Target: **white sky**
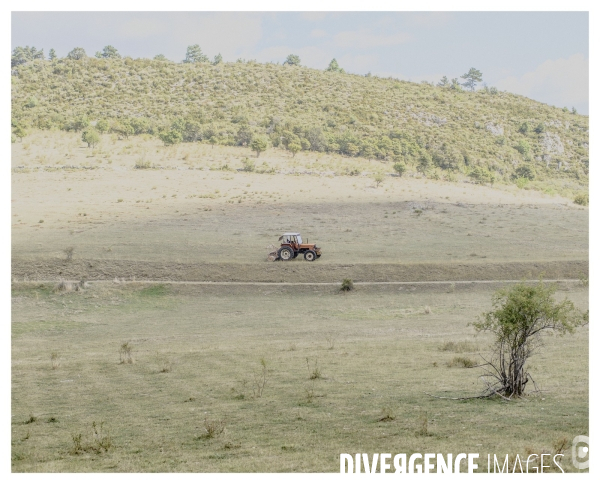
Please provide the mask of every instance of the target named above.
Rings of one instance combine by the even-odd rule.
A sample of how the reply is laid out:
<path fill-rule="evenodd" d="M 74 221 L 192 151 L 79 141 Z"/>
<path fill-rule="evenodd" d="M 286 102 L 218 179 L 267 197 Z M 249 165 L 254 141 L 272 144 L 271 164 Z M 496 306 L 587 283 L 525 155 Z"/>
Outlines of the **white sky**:
<path fill-rule="evenodd" d="M 235 61 L 238 57 L 263 61 L 282 62 L 289 53 L 299 54 L 305 66 L 324 69 L 333 57 L 349 72 L 361 74 L 370 73 L 415 81 L 437 81 L 443 76 L 458 77 L 474 67 L 482 71 L 484 81 L 490 86 L 524 95 L 552 105 L 574 107 L 581 113 L 588 114 L 589 33 L 588 12 L 245 12 L 12 12 L 12 46 L 33 45 L 48 52 L 53 47 L 59 56 L 65 56 L 73 47 L 82 46 L 90 56 L 108 44 L 115 46 L 121 54 L 133 57 L 151 57 L 160 53 L 175 61 L 182 61 L 187 45 L 198 43 L 209 57 L 221 52 L 225 61 Z"/>

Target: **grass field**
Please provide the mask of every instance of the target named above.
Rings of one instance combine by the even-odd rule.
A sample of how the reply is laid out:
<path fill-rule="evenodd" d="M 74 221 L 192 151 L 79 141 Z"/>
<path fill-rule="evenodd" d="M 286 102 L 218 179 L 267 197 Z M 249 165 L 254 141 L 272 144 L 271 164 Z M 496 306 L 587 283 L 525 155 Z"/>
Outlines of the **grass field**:
<path fill-rule="evenodd" d="M 392 171 L 389 163 L 307 153 L 291 158 L 287 151 L 270 149 L 257 160 L 265 173 L 241 171 L 249 149 L 195 144 L 166 148 L 154 139 L 118 140 L 107 135 L 96 150 L 85 148 L 77 135 L 41 130 L 12 145 L 12 471 L 17 472 L 150 471 L 295 471 L 338 472 L 340 453 L 474 452 L 504 454 L 554 452 L 559 440 L 588 433 L 588 326 L 565 338 L 551 337 L 531 362 L 531 372 L 543 392 L 509 403 L 499 400 L 446 401 L 425 395 L 466 396 L 481 392 L 480 368 L 464 368 L 487 355 L 489 340 L 466 325 L 491 306 L 491 295 L 505 280 L 543 277 L 573 280 L 560 283 L 557 298 L 568 297 L 582 310 L 587 310 L 588 210 L 557 194 L 520 189 L 513 185 L 486 186 L 430 180 L 410 172 L 403 178 L 387 176 L 379 188 L 369 173 Z M 268 263 L 266 247 L 287 230 L 295 230 L 324 249 L 319 262 Z M 194 285 L 142 282 L 155 277 L 160 281 L 335 282 L 330 285 Z M 341 294 L 337 285 L 345 276 L 360 281 L 443 281 L 437 284 L 391 285 L 357 285 L 355 292 Z M 343 174 L 348 163 L 359 163 L 363 176 Z M 78 290 L 60 280 L 89 280 Z M 134 168 L 140 159 L 152 168 Z M 573 470 L 566 456 L 563 467 Z"/>
<path fill-rule="evenodd" d="M 498 401 L 454 401 L 433 399 L 422 392 L 446 396 L 476 395 L 483 388 L 478 380 L 480 369 L 446 366 L 457 356 L 481 362 L 478 353 L 487 354 L 485 338 L 473 338 L 474 331 L 466 325 L 490 304 L 491 289 L 456 286 L 416 288 L 362 287 L 345 296 L 333 288 L 193 287 L 108 284 L 97 284 L 81 292 L 55 293 L 49 286 L 19 285 L 13 289 L 13 408 L 12 423 L 13 471 L 41 472 L 106 471 L 284 471 L 337 472 L 340 452 L 469 452 L 505 454 L 550 451 L 559 439 L 588 433 L 588 331 L 584 328 L 571 337 L 549 338 L 542 354 L 531 360 L 531 371 L 543 392 L 514 403 Z M 92 442 L 93 422 L 105 422 L 113 445 L 108 452 L 74 454 L 73 435 L 82 434 L 84 442 Z M 558 296 L 568 296 L 581 308 L 588 307 L 587 290 L 578 285 L 564 285 Z M 124 341 L 131 344 L 134 364 L 119 364 L 119 350 Z M 224 433 L 208 439 L 204 421 L 225 423 Z M 442 351 L 445 343 L 467 341 L 466 352 Z M 263 357 L 268 371 L 261 397 L 257 396 L 261 375 Z M 52 352 L 59 366 L 53 370 Z"/>

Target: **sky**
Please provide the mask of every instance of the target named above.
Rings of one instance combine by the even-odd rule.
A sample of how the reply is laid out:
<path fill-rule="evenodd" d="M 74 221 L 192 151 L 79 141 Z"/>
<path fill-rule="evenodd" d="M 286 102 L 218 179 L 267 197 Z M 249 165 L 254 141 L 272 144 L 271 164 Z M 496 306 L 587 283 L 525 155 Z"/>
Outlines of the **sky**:
<path fill-rule="evenodd" d="M 395 77 L 404 80 L 437 82 L 444 76 L 451 78 L 460 77 L 472 67 L 481 70 L 485 84 L 559 107 L 574 107 L 582 114 L 589 113 L 589 16 L 587 12 L 12 12 L 11 47 L 30 45 L 47 52 L 53 47 L 61 58 L 75 47 L 83 47 L 90 56 L 109 44 L 116 47 L 123 56 L 152 58 L 159 53 L 178 63 L 183 59 L 188 45 L 198 44 L 210 58 L 220 52 L 226 62 L 240 58 L 262 62 L 283 62 L 289 53 L 300 55 L 302 65 L 323 70 L 334 57 L 347 72 Z"/>

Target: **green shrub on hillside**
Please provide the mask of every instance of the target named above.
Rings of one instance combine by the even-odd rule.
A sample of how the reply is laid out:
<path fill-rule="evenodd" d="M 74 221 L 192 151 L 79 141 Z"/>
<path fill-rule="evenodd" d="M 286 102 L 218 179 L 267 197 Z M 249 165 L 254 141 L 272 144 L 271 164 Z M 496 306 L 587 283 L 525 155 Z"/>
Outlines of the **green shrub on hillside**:
<path fill-rule="evenodd" d="M 576 195 L 573 202 L 579 205 L 585 206 L 589 205 L 589 194 L 587 193 L 583 193 Z"/>

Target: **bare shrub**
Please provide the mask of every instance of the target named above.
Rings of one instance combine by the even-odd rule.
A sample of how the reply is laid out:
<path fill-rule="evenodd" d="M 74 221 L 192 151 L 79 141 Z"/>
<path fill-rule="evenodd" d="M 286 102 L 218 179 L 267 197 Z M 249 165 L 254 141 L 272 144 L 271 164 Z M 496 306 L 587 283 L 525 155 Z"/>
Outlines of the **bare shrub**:
<path fill-rule="evenodd" d="M 309 386 L 304 388 L 305 393 L 305 397 L 304 402 L 300 402 L 303 403 L 308 404 L 312 404 L 315 398 L 323 397 L 325 396 L 324 394 L 320 394 L 316 392 L 315 385 L 316 380 L 312 379 L 309 385 Z"/>
<path fill-rule="evenodd" d="M 314 387 L 314 381 L 313 379 L 313 384 L 310 388 L 305 388 L 305 400 L 307 404 L 311 404 L 316 396 L 315 390 Z"/>
<path fill-rule="evenodd" d="M 82 433 L 72 434 L 72 445 L 69 453 L 76 455 L 87 453 L 98 453 L 107 452 L 114 446 L 109 431 L 104 429 L 104 422 L 98 424 L 94 421 L 92 424 L 92 436 L 91 441 L 88 442 L 84 441 Z"/>
<path fill-rule="evenodd" d="M 326 342 L 327 340 L 328 348 L 329 350 L 333 350 L 335 347 L 336 339 L 337 339 L 335 334 L 329 334 L 325 336 Z"/>
<path fill-rule="evenodd" d="M 204 427 L 206 431 L 206 438 L 213 438 L 223 433 L 225 429 L 225 420 L 209 420 L 206 416 L 204 422 Z"/>
<path fill-rule="evenodd" d="M 416 435 L 419 436 L 429 436 L 431 435 L 428 429 L 428 419 L 427 412 L 421 412 L 421 413 L 418 418 L 418 430 L 416 431 Z"/>
<path fill-rule="evenodd" d="M 263 357 L 260 360 L 261 367 L 259 371 L 254 374 L 254 383 L 253 392 L 255 397 L 261 397 L 263 393 L 268 380 L 267 381 L 268 370 L 266 361 Z"/>
<path fill-rule="evenodd" d="M 120 364 L 132 364 L 134 363 L 134 359 L 132 353 L 133 349 L 132 345 L 128 342 L 124 342 L 121 346 L 119 350 L 120 360 Z"/>
<path fill-rule="evenodd" d="M 63 250 L 65 257 L 67 261 L 71 261 L 73 257 L 74 251 L 74 247 L 68 247 Z"/>
<path fill-rule="evenodd" d="M 58 353 L 56 352 L 52 352 L 51 355 L 50 360 L 51 358 L 51 366 L 54 371 L 60 367 L 60 357 Z"/>
<path fill-rule="evenodd" d="M 315 359 L 315 364 L 311 366 L 309 358 L 307 356 L 306 361 L 309 377 L 312 380 L 319 379 L 323 376 L 321 370 L 318 365 L 318 359 Z"/>

